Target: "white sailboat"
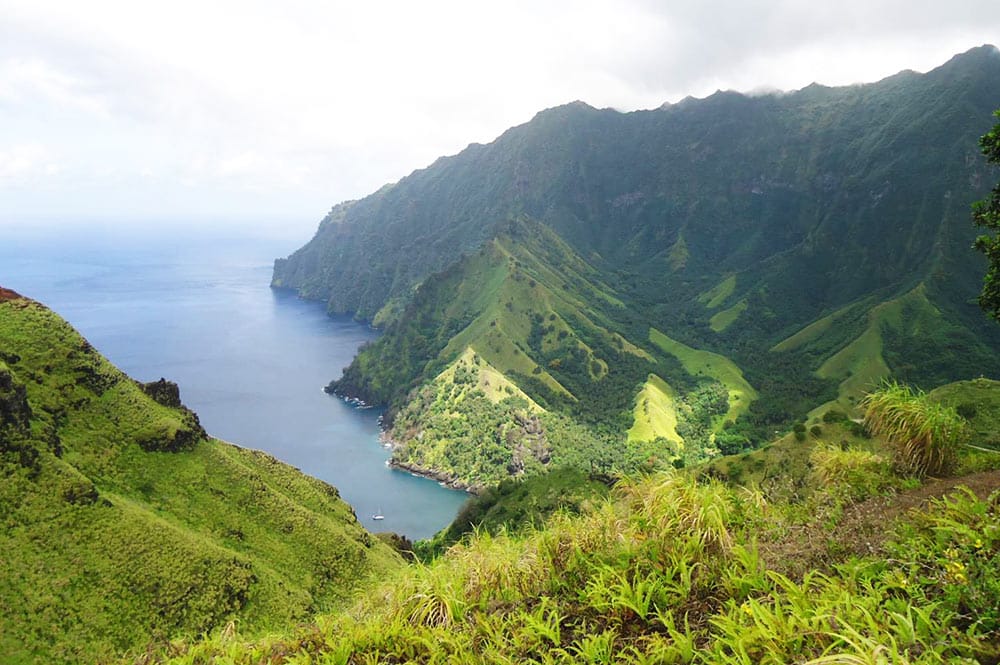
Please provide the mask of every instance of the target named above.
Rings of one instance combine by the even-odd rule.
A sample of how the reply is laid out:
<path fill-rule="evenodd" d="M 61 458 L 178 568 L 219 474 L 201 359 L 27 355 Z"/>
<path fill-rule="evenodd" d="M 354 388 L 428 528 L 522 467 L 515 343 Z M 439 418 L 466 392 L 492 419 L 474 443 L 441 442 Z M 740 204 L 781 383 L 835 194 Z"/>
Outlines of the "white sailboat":
<path fill-rule="evenodd" d="M 384 515 L 382 512 L 380 507 L 378 507 L 376 511 L 372 516 L 373 521 L 374 520 L 384 520 Z"/>

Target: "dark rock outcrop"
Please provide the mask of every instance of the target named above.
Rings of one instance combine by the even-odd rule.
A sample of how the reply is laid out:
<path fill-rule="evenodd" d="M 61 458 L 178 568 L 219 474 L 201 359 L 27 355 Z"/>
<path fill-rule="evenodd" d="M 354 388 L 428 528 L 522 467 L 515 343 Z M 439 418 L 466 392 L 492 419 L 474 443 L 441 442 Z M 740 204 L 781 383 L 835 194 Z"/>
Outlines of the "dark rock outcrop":
<path fill-rule="evenodd" d="M 147 383 L 137 382 L 143 391 L 156 402 L 169 408 L 178 409 L 183 425 L 176 427 L 166 424 L 153 427 L 138 437 L 137 441 L 144 450 L 151 451 L 174 452 L 191 449 L 196 443 L 208 436 L 195 413 L 182 404 L 178 384 L 161 377 L 159 380 Z"/>
<path fill-rule="evenodd" d="M 143 383 L 138 383 L 144 392 L 158 403 L 164 406 L 176 408 L 182 407 L 182 403 L 180 398 L 179 387 L 175 382 L 169 381 L 162 377 L 158 380 L 153 382 Z"/>
<path fill-rule="evenodd" d="M 11 300 L 15 300 L 24 299 L 24 297 L 12 290 L 0 286 L 0 302 Z"/>
<path fill-rule="evenodd" d="M 467 483 L 446 472 L 423 468 L 416 465 L 394 459 L 390 459 L 389 463 L 391 467 L 406 471 L 414 475 L 431 479 L 448 488 L 466 491 L 472 494 L 480 494 L 486 487 L 481 483 Z"/>

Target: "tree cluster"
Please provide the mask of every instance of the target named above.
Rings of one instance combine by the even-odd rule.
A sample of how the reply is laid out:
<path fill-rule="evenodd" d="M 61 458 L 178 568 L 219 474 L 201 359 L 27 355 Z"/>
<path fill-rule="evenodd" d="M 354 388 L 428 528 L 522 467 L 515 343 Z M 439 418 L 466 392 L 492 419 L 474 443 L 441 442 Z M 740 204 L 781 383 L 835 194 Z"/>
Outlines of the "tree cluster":
<path fill-rule="evenodd" d="M 973 209 L 973 219 L 976 225 L 986 228 L 990 233 L 979 236 L 976 241 L 975 248 L 984 253 L 989 263 L 982 291 L 979 298 L 979 304 L 990 317 L 1000 321 L 1000 182 L 992 190 L 990 195 L 974 204 Z M 980 146 L 989 163 L 1000 165 L 1000 122 L 980 138 Z M 1000 109 L 994 113 L 1000 119 Z"/>

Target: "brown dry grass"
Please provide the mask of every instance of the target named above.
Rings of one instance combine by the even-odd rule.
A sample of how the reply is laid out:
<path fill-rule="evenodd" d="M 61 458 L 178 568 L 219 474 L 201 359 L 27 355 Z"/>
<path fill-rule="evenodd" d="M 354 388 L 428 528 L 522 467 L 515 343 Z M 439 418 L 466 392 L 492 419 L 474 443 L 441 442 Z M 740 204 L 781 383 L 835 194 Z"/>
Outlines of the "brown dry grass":
<path fill-rule="evenodd" d="M 0 286 L 0 302 L 23 299 L 24 297 L 12 290 Z"/>

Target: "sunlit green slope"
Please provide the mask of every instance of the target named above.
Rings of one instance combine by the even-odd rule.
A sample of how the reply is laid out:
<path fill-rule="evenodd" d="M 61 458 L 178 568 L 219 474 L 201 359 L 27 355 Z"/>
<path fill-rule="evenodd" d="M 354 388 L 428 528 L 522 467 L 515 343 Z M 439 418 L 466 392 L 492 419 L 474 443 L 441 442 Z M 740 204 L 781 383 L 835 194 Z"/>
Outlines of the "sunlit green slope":
<path fill-rule="evenodd" d="M 647 463 L 669 464 L 713 454 L 714 434 L 745 411 L 756 395 L 733 362 L 718 354 L 652 344 L 645 329 L 634 324 L 634 315 L 596 269 L 546 227 L 530 219 L 513 220 L 489 246 L 460 260 L 451 269 L 426 281 L 377 341 L 365 348 L 331 390 L 393 405 L 388 417 L 396 464 L 465 486 L 480 487 L 508 478 L 560 466 L 628 470 Z M 660 414 L 647 424 L 648 396 L 639 395 L 651 381 L 674 392 L 669 408 L 656 399 Z M 690 359 L 712 359 L 708 371 Z"/>
<path fill-rule="evenodd" d="M 176 386 L 165 381 L 143 385 L 128 378 L 104 359 L 62 319 L 38 303 L 0 289 L 0 660 L 6 663 L 94 662 L 116 653 L 179 636 L 214 630 L 234 620 L 251 633 L 290 626 L 318 611 L 334 608 L 367 580 L 398 565 L 400 558 L 362 529 L 335 489 L 265 455 L 206 437 L 194 414 L 180 406 Z"/>

